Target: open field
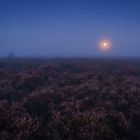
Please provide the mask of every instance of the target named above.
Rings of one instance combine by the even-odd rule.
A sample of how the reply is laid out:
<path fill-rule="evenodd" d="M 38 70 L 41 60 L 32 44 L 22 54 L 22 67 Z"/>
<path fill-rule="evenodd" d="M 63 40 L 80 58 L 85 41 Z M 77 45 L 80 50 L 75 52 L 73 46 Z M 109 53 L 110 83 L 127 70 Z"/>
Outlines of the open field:
<path fill-rule="evenodd" d="M 0 139 L 3 140 L 79 140 L 140 140 L 140 60 L 136 59 L 93 59 L 50 59 L 21 58 L 17 59 L 0 59 Z"/>

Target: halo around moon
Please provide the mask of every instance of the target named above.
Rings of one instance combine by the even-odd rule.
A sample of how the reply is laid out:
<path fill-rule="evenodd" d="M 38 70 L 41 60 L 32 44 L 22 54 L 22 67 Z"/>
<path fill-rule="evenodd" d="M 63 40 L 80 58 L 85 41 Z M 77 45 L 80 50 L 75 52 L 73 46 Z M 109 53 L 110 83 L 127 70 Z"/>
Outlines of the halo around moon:
<path fill-rule="evenodd" d="M 103 52 L 110 51 L 112 47 L 112 45 L 111 41 L 106 39 L 107 40 L 100 40 L 99 42 L 99 46 L 98 47 L 100 51 L 105 51 Z"/>

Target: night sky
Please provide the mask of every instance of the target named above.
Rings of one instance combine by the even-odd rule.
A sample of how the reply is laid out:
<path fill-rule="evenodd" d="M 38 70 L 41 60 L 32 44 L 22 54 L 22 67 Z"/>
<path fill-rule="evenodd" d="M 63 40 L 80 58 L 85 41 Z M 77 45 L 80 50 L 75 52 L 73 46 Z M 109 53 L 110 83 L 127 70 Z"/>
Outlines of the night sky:
<path fill-rule="evenodd" d="M 0 56 L 6 56 L 10 51 L 14 52 L 16 56 L 31 56 L 54 57 L 105 57 L 103 56 L 112 57 L 140 57 L 140 0 L 0 0 Z M 112 44 L 112 48 L 110 51 L 106 52 L 99 51 L 98 48 L 99 41 L 103 39 L 109 39 Z"/>

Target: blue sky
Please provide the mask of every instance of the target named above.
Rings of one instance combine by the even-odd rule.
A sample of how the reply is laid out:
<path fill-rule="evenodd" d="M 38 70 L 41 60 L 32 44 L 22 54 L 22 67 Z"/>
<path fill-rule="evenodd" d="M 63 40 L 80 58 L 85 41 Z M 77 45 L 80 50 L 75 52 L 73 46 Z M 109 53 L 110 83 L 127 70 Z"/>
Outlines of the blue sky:
<path fill-rule="evenodd" d="M 0 56 L 6 56 L 11 50 L 18 56 L 33 56 L 66 57 L 80 57 L 109 56 L 113 56 L 117 57 L 121 56 L 140 57 L 140 0 L 1 0 L 0 3 Z M 105 53 L 97 50 L 99 40 L 104 38 L 111 40 L 112 44 L 112 51 Z"/>

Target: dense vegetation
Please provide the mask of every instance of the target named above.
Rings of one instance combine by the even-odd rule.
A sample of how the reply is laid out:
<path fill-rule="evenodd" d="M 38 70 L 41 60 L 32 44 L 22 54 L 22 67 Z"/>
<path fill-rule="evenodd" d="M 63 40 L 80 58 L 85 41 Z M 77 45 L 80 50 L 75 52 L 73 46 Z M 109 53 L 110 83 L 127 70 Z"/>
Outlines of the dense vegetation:
<path fill-rule="evenodd" d="M 104 60 L 94 59 L 45 59 L 26 59 L 1 59 L 0 62 L 0 139 L 3 140 L 74 140 L 140 140 L 140 60 L 114 60 L 108 59 Z"/>

